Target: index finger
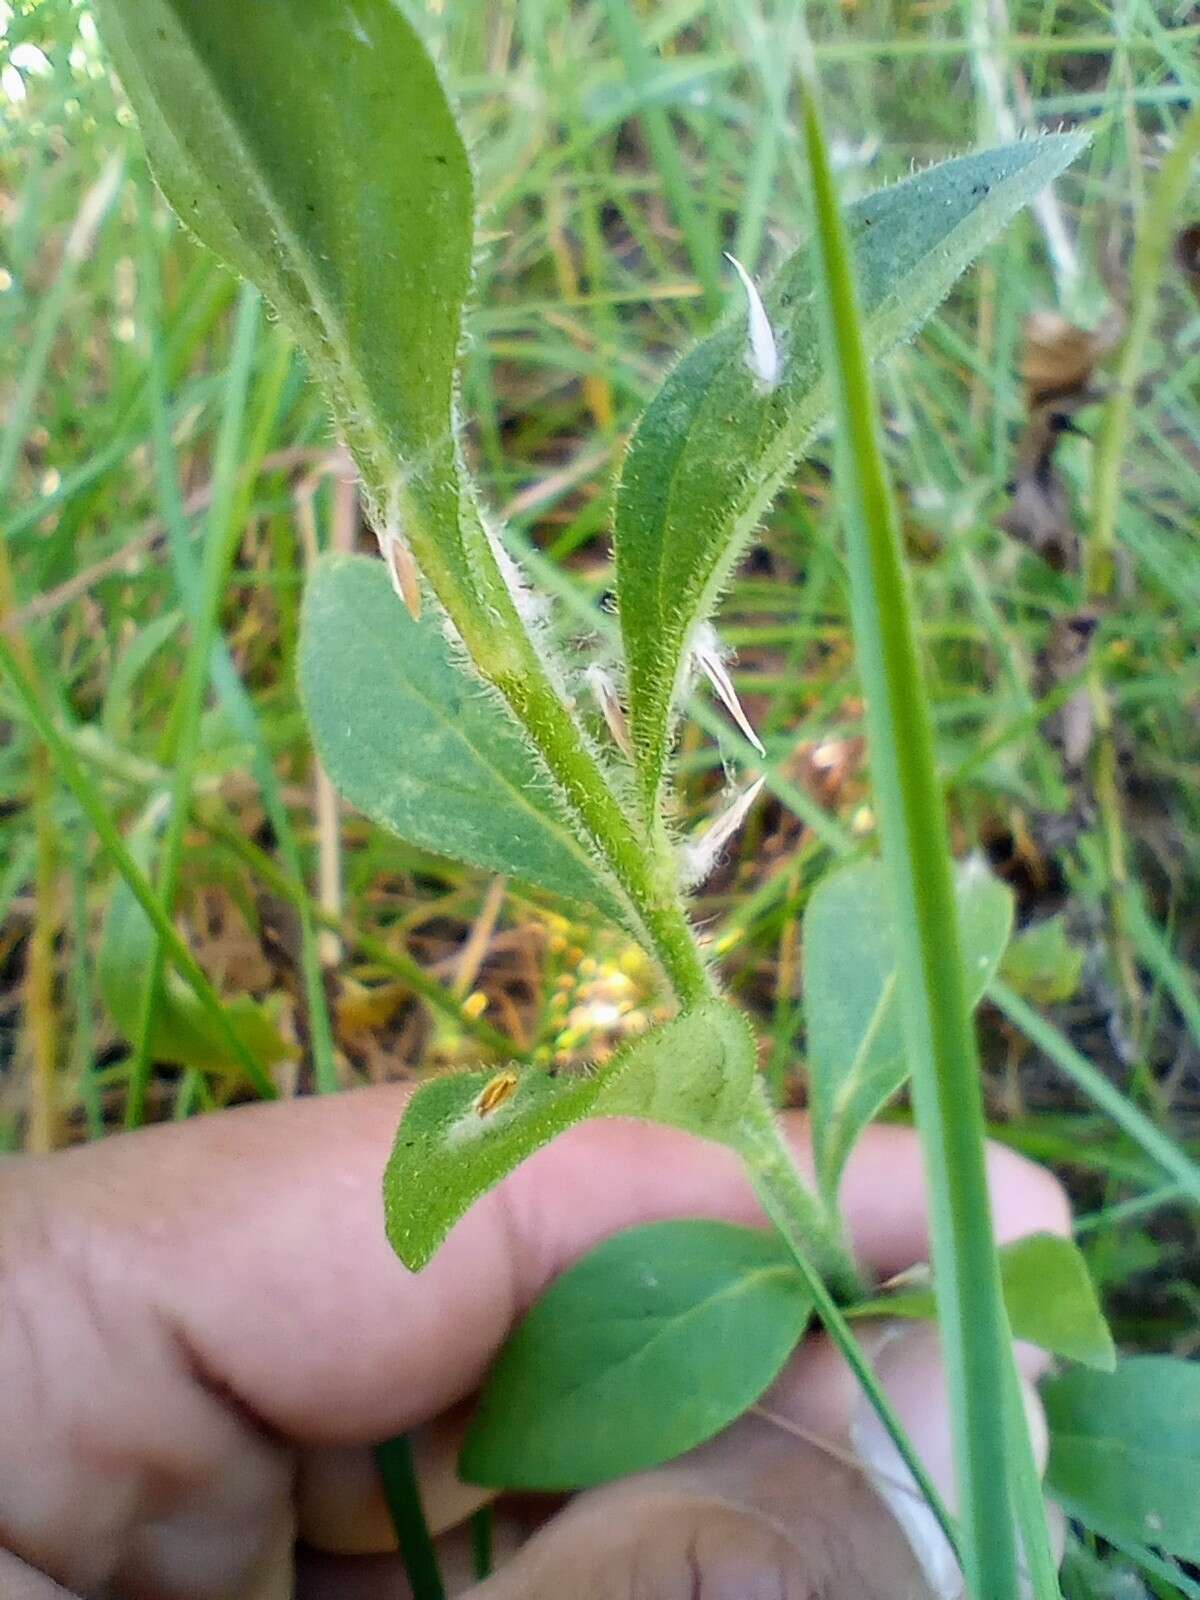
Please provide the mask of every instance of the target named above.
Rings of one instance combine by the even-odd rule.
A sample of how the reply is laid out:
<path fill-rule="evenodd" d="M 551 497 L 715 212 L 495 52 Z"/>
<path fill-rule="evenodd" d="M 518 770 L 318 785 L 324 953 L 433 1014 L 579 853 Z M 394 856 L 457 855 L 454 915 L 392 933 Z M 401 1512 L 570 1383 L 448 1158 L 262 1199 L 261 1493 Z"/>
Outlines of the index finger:
<path fill-rule="evenodd" d="M 120 1297 L 124 1322 L 140 1300 L 149 1323 L 169 1329 L 205 1382 L 225 1392 L 271 1431 L 306 1444 L 351 1443 L 387 1437 L 433 1415 L 477 1385 L 509 1328 L 552 1278 L 604 1237 L 637 1223 L 691 1215 L 761 1223 L 762 1216 L 733 1154 L 668 1129 L 630 1122 L 596 1122 L 576 1128 L 542 1151 L 471 1210 L 424 1273 L 410 1275 L 393 1256 L 383 1234 L 380 1178 L 408 1091 L 398 1085 L 321 1099 L 248 1107 L 186 1125 L 156 1128 L 22 1166 L 25 1196 L 40 1212 L 39 1238 L 80 1241 L 94 1298 Z M 876 1128 L 865 1137 L 848 1168 L 842 1196 L 847 1228 L 862 1261 L 884 1275 L 926 1256 L 924 1188 L 916 1139 L 906 1129 Z M 1067 1226 L 1066 1204 L 1054 1179 L 1006 1150 L 994 1148 L 989 1156 L 999 1237 Z M 785 1127 L 803 1166 L 806 1162 L 805 1119 L 789 1115 Z"/>

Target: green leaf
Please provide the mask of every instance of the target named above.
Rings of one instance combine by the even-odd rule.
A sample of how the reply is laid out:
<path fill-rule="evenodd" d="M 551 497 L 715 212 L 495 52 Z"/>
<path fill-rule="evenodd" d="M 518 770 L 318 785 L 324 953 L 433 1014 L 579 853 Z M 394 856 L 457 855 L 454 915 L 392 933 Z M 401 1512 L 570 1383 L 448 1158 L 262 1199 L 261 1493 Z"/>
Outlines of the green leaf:
<path fill-rule="evenodd" d="M 1200 1560 L 1200 1365 L 1162 1355 L 1123 1359 L 1110 1375 L 1077 1369 L 1043 1383 L 1041 1391 L 1050 1430 L 1051 1445 L 1046 1480 L 1049 1492 L 1067 1511 L 1103 1537 L 1153 1546 L 1185 1560 Z"/>
<path fill-rule="evenodd" d="M 615 528 L 618 597 L 628 673 L 630 718 L 647 815 L 655 815 L 669 750 L 672 712 L 692 631 L 714 606 L 718 591 L 804 444 L 831 405 L 831 394 L 822 377 L 812 266 L 807 246 L 787 259 L 763 297 L 783 363 L 778 388 L 764 393 L 747 366 L 745 301 L 736 289 L 734 315 L 674 368 L 641 420 L 625 461 L 617 498 Z M 854 248 L 867 349 L 878 357 L 915 329 L 944 297 L 954 280 L 1023 205 L 1076 156 L 1087 141 L 1075 135 L 1036 138 L 946 163 L 849 206 L 845 217 Z"/>
<path fill-rule="evenodd" d="M 1013 1336 L 1060 1356 L 1105 1371 L 1112 1371 L 1116 1363 L 1115 1348 L 1082 1254 L 1071 1240 L 1052 1234 L 1034 1234 L 1011 1243 L 998 1251 L 1004 1301 Z M 853 1317 L 882 1316 L 932 1320 L 936 1311 L 933 1287 L 906 1289 L 855 1305 L 850 1312 Z"/>
<path fill-rule="evenodd" d="M 123 878 L 115 884 L 104 921 L 97 961 L 97 978 L 102 997 L 116 1025 L 131 1043 L 138 1037 L 142 1001 L 155 938 L 150 922 Z M 166 971 L 155 1009 L 150 1044 L 150 1058 L 203 1071 L 243 1075 L 243 1065 L 192 990 L 173 970 Z M 223 1003 L 231 1027 L 253 1057 L 266 1069 L 297 1052 L 281 1034 L 270 1008 L 243 994 Z M 127 841 L 130 853 L 142 870 L 147 871 L 154 854 L 154 836 L 149 829 L 141 829 Z"/>
<path fill-rule="evenodd" d="M 1113 1371 L 1117 1354 L 1084 1259 L 1074 1241 L 1052 1234 L 1038 1234 L 1016 1241 L 999 1252 L 1004 1301 L 1014 1337 L 1034 1344 L 1054 1354 L 1103 1371 Z"/>
<path fill-rule="evenodd" d="M 409 501 L 436 530 L 450 560 L 476 519 L 461 517 L 453 415 L 454 378 L 473 251 L 474 191 L 466 150 L 438 74 L 403 5 L 385 0 L 153 0 L 98 0 L 99 23 L 141 124 L 150 162 L 168 199 L 188 227 L 238 273 L 259 286 L 306 351 L 371 488 L 389 518 Z M 458 550 L 460 575 L 470 573 L 467 558 Z"/>
<path fill-rule="evenodd" d="M 869 1123 L 909 1076 L 898 996 L 898 943 L 888 875 L 882 862 L 867 860 L 836 871 L 822 880 L 808 902 L 803 927 L 808 1066 L 814 1148 L 820 1185 L 828 1198 L 834 1198 L 847 1156 Z M 957 868 L 955 884 L 968 1003 L 977 1005 L 1001 958 L 1011 929 L 1012 903 L 1010 892 L 975 858 Z"/>
<path fill-rule="evenodd" d="M 633 1041 L 590 1077 L 552 1077 L 542 1071 L 461 1074 L 439 1078 L 419 1088 L 406 1109 L 383 1180 L 388 1239 L 404 1264 L 417 1271 L 427 1263 L 450 1230 L 476 1200 L 534 1152 L 582 1119 L 600 1116 L 624 1116 L 667 1124 L 720 1142 L 733 1135 L 753 1083 L 755 1064 L 754 1040 L 740 1012 L 714 1000 Z"/>
<path fill-rule="evenodd" d="M 1059 914 L 1029 927 L 1013 938 L 1005 953 L 1000 970 L 1004 980 L 1024 998 L 1037 1005 L 1057 1004 L 1069 999 L 1077 992 L 1085 958 L 1082 950 L 1067 939 L 1064 916 Z"/>
<path fill-rule="evenodd" d="M 421 848 L 538 885 L 618 922 L 629 920 L 620 889 L 589 852 L 562 808 L 523 732 L 499 699 L 458 663 L 435 614 L 415 622 L 394 592 L 383 562 L 363 557 L 329 556 L 316 566 L 306 588 L 299 656 L 300 687 L 314 745 L 337 791 L 372 820 Z"/>
<path fill-rule="evenodd" d="M 716 1222 L 684 1221 L 641 1226 L 607 1241 L 553 1283 L 506 1344 L 484 1390 L 463 1450 L 459 1470 L 468 1481 L 509 1488 L 551 1490 L 585 1487 L 654 1466 L 709 1439 L 756 1401 L 775 1379 L 810 1321 L 811 1303 L 801 1277 L 770 1234 Z"/>

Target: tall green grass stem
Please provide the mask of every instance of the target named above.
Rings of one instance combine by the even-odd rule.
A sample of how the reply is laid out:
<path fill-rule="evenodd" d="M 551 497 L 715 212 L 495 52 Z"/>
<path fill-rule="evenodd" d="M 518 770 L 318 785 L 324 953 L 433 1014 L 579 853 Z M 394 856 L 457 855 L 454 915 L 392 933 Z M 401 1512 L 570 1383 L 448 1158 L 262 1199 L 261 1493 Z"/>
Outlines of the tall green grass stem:
<path fill-rule="evenodd" d="M 424 1515 L 409 1435 L 400 1435 L 376 1447 L 374 1454 L 413 1600 L 445 1600 L 445 1591 L 440 1572 L 436 1550 Z"/>
<path fill-rule="evenodd" d="M 879 441 L 875 397 L 864 348 L 853 271 L 818 109 L 814 69 L 805 83 L 804 128 L 811 180 L 828 360 L 836 391 L 837 475 L 846 504 L 853 627 L 867 707 L 869 741 L 885 861 L 891 878 L 899 942 L 902 1010 L 929 1193 L 932 1258 L 948 1380 L 962 1528 L 962 1560 L 969 1591 L 978 1600 L 1012 1600 L 1020 1586 L 1003 1418 L 1010 1347 L 993 1237 L 984 1148 L 985 1130 L 972 1022 L 964 991 L 949 843 L 900 539 Z M 1021 1527 L 1028 1548 L 1039 1530 Z"/>

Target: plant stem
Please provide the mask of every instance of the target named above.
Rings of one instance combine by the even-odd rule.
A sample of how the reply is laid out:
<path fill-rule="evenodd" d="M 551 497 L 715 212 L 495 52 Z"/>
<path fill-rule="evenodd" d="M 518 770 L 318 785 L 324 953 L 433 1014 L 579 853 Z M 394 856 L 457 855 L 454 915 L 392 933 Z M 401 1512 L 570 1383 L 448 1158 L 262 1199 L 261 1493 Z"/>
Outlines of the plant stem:
<path fill-rule="evenodd" d="M 441 1580 L 437 1555 L 422 1508 L 409 1435 L 402 1434 L 376 1447 L 374 1454 L 412 1594 L 413 1600 L 445 1600 L 445 1591 Z"/>
<path fill-rule="evenodd" d="M 29 936 L 26 1010 L 33 1056 L 27 1140 L 28 1150 L 43 1154 L 57 1147 L 62 1129 L 58 1065 L 59 1053 L 59 1030 L 55 999 L 55 948 L 58 935 L 58 842 L 53 813 L 54 789 L 49 760 L 43 747 L 35 751 L 32 765 L 37 863 L 35 882 L 35 919 Z"/>
<path fill-rule="evenodd" d="M 863 1297 L 864 1285 L 847 1244 L 839 1218 L 832 1214 L 823 1201 L 803 1183 L 781 1132 L 762 1077 L 758 1077 L 744 1111 L 737 1147 L 764 1211 L 787 1241 L 800 1240 L 813 1268 L 838 1298 L 849 1301 Z"/>
<path fill-rule="evenodd" d="M 645 942 L 658 958 L 682 1003 L 691 1004 L 714 994 L 714 985 L 681 904 L 673 860 L 663 861 L 646 848 L 608 782 L 577 721 L 562 700 L 537 644 L 521 615 L 495 544 L 469 494 L 453 494 L 450 506 L 444 484 L 425 487 L 413 475 L 399 484 L 366 429 L 347 427 L 347 438 L 374 507 L 389 506 L 402 523 L 414 558 L 458 634 L 480 676 L 498 690 L 538 751 L 549 773 L 627 895 L 645 931 Z M 469 552 L 472 582 L 469 587 L 445 552 L 452 542 Z"/>
<path fill-rule="evenodd" d="M 964 989 L 948 836 L 899 534 L 877 432 L 877 409 L 863 341 L 853 270 L 816 100 L 815 69 L 805 71 L 804 120 L 822 286 L 821 302 L 828 358 L 837 398 L 837 476 L 850 508 L 848 535 L 854 634 L 868 706 L 868 729 L 885 861 L 889 869 L 899 938 L 902 1011 L 929 1194 L 932 1257 L 949 1388 L 962 1521 L 962 1553 L 968 1591 L 979 1600 L 1011 1600 L 1018 1591 L 1018 1566 L 1003 1419 L 1010 1344 L 993 1239 L 984 1149 L 984 1127 L 974 1035 Z"/>
<path fill-rule="evenodd" d="M 849 1297 L 862 1296 L 862 1282 L 848 1254 L 840 1266 L 834 1261 L 825 1221 L 812 1228 L 812 1209 L 819 1204 L 800 1182 L 761 1085 L 757 1083 L 745 1116 L 745 1144 L 740 1148 L 761 1203 L 799 1267 L 821 1322 L 850 1367 L 957 1556 L 961 1554 L 958 1528 L 924 1467 L 831 1290 L 839 1278 Z M 814 1236 L 822 1246 L 824 1260 L 811 1254 Z"/>
<path fill-rule="evenodd" d="M 54 998 L 55 962 L 58 916 L 57 869 L 58 845 L 54 814 L 54 787 L 50 763 L 45 749 L 36 748 L 31 761 L 31 793 L 35 840 L 35 917 L 28 941 L 25 1015 L 28 1028 L 31 1062 L 26 1143 L 30 1150 L 42 1154 L 56 1147 L 59 1132 L 58 1021 Z M 0 630 L 14 610 L 15 591 L 7 543 L 0 539 Z M 23 633 L 13 636 L 14 653 L 31 677 L 37 676 L 33 653 Z"/>

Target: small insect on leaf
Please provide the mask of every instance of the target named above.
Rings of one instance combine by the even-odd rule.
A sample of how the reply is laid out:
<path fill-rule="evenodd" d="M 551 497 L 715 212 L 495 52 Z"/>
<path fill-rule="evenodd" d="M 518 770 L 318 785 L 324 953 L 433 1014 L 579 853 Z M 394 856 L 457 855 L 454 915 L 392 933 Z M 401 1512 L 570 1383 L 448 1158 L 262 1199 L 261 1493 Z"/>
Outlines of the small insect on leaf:
<path fill-rule="evenodd" d="M 506 1069 L 494 1075 L 484 1086 L 475 1103 L 476 1114 L 481 1118 L 491 1115 L 512 1098 L 518 1086 L 518 1075 L 513 1069 Z"/>
<path fill-rule="evenodd" d="M 383 537 L 382 542 L 394 591 L 403 601 L 413 621 L 419 621 L 422 613 L 422 598 L 416 566 L 408 546 L 398 534 L 390 530 Z"/>

